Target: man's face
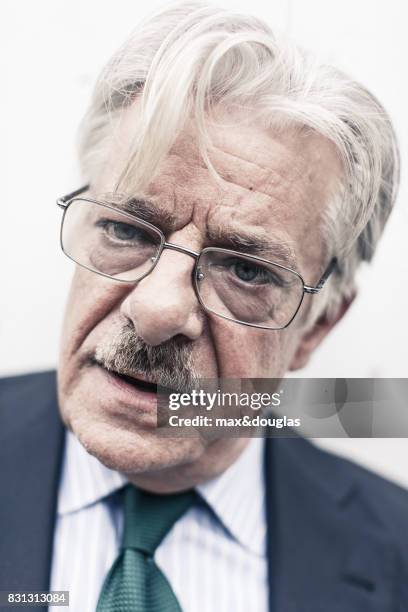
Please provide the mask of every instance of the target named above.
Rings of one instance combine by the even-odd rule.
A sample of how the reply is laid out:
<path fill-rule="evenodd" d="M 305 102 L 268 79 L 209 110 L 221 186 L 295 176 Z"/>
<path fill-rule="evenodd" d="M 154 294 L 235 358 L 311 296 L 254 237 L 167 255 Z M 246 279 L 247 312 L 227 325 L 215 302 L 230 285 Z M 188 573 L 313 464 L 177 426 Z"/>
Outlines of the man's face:
<path fill-rule="evenodd" d="M 167 347 L 158 366 L 151 365 L 150 377 L 147 354 L 143 368 L 127 373 L 159 384 L 160 372 L 170 372 L 175 367 L 172 352 L 181 352 L 182 358 L 177 367 L 194 370 L 199 377 L 254 378 L 282 377 L 288 369 L 295 367 L 308 331 L 307 315 L 311 300 L 305 299 L 294 322 L 286 330 L 274 331 L 251 328 L 202 312 L 191 282 L 194 259 L 185 254 L 165 249 L 151 274 L 135 285 L 110 280 L 80 267 L 76 268 L 70 292 L 63 329 L 59 373 L 59 398 L 63 420 L 88 450 L 109 467 L 131 474 L 159 474 L 175 468 L 181 472 L 190 468 L 200 480 L 222 470 L 243 445 L 243 441 L 227 439 L 209 442 L 195 438 L 168 439 L 155 433 L 155 406 L 153 394 L 141 385 L 131 385 L 110 375 L 102 365 L 120 363 L 120 351 L 141 345 L 157 357 L 158 346 Z M 197 154 L 192 131 L 185 130 L 161 165 L 155 177 L 143 193 L 130 193 L 135 198 L 148 200 L 157 212 L 157 222 L 170 242 L 198 252 L 206 246 L 228 247 L 228 235 L 257 237 L 285 247 L 295 260 L 293 264 L 308 284 L 316 284 L 328 262 L 321 239 L 322 216 L 335 190 L 340 174 L 340 166 L 332 145 L 317 135 L 291 132 L 275 133 L 260 128 L 240 125 L 239 128 L 219 127 L 212 131 L 214 146 L 210 158 L 223 179 L 221 188 Z M 98 183 L 92 186 L 92 197 L 106 199 L 122 166 L 136 108 L 125 110 L 118 138 Z M 221 242 L 208 242 L 207 235 L 220 236 Z M 279 263 L 288 265 L 287 260 L 274 259 Z"/>

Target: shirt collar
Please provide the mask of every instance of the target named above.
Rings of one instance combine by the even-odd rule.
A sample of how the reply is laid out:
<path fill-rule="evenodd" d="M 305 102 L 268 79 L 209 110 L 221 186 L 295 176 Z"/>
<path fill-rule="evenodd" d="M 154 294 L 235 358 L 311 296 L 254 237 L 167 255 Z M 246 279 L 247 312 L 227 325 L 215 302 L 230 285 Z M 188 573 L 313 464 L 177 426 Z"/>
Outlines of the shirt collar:
<path fill-rule="evenodd" d="M 264 441 L 261 437 L 250 440 L 247 446 L 235 462 L 219 476 L 198 486 L 197 490 L 231 536 L 245 548 L 255 554 L 261 556 L 266 556 L 266 529 L 264 472 L 263 467 Z M 78 511 L 100 501 L 123 487 L 129 481 L 124 475 L 105 466 L 97 459 L 88 453 L 72 432 L 67 430 L 62 472 L 58 497 L 57 514 L 61 516 Z"/>
<path fill-rule="evenodd" d="M 266 512 L 264 470 L 264 438 L 253 438 L 235 462 L 219 476 L 198 486 L 197 489 L 206 502 L 210 506 L 229 533 L 245 548 L 259 556 L 266 556 Z"/>

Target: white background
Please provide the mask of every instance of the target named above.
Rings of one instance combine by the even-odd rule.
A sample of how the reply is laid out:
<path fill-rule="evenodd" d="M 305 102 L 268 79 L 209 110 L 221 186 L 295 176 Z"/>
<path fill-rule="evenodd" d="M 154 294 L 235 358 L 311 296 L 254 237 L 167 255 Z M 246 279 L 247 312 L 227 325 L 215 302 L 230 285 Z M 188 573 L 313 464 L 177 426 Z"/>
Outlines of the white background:
<path fill-rule="evenodd" d="M 102 1 L 98 0 L 2 0 L 0 12 L 1 80 L 0 149 L 1 187 L 0 256 L 0 375 L 48 368 L 56 365 L 59 331 L 72 265 L 59 251 L 58 236 L 60 213 L 54 203 L 56 197 L 76 188 L 78 184 L 75 150 L 76 128 L 87 104 L 93 82 L 105 62 L 141 17 L 160 3 L 155 1 L 141 4 L 133 0 Z M 407 7 L 405 0 L 257 0 L 234 2 L 224 0 L 223 5 L 238 7 L 267 19 L 270 24 L 286 31 L 325 60 L 336 64 L 360 80 L 379 97 L 393 118 L 400 140 L 402 152 L 402 181 L 399 199 L 373 264 L 360 275 L 361 292 L 351 311 L 315 356 L 303 375 L 321 377 L 407 377 L 408 373 L 408 235 L 407 176 L 406 172 L 408 95 L 406 61 L 408 56 Z M 347 454 L 396 480 L 408 485 L 406 440 L 335 440 L 322 442 L 339 452 Z"/>

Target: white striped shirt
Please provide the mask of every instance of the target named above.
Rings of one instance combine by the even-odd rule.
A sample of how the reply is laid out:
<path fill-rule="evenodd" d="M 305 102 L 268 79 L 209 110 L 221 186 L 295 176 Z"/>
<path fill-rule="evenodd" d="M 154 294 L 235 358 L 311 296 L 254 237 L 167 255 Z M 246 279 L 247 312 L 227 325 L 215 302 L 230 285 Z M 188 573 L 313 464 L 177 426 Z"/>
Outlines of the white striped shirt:
<path fill-rule="evenodd" d="M 263 439 L 252 439 L 237 461 L 220 476 L 198 487 L 198 491 L 214 512 L 215 516 L 205 507 L 193 506 L 178 520 L 156 550 L 155 561 L 168 579 L 184 612 L 266 612 L 268 593 L 266 545 L 265 489 L 263 477 Z M 64 458 L 57 505 L 57 518 L 54 540 L 50 589 L 70 591 L 70 612 L 94 612 L 105 577 L 118 553 L 123 525 L 123 515 L 118 492 L 127 481 L 123 475 L 107 468 L 86 451 L 71 432 L 67 432 Z M 49 607 L 51 612 L 60 612 L 63 608 Z"/>

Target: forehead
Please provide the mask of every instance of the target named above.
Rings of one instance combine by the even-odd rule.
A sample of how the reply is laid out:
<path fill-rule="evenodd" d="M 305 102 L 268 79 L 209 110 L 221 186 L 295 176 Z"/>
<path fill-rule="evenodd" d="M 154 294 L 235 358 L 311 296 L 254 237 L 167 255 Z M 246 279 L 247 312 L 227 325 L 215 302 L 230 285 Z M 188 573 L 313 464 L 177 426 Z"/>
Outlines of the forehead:
<path fill-rule="evenodd" d="M 284 244 L 296 254 L 297 259 L 320 259 L 322 248 L 319 236 L 324 212 L 338 185 L 338 180 L 341 176 L 341 167 L 333 145 L 321 136 L 304 129 L 280 130 L 242 123 L 229 125 L 225 121 L 208 128 L 212 145 L 208 155 L 221 180 L 216 181 L 198 152 L 196 133 L 192 124 L 185 128 L 159 166 L 154 178 L 142 192 L 129 186 L 125 193 L 137 203 L 146 202 L 157 212 L 157 221 L 163 220 L 170 234 L 190 225 L 196 237 L 221 233 L 249 234 Z M 124 111 L 115 145 L 111 147 L 107 168 L 96 189 L 102 193 L 109 193 L 124 165 L 133 136 L 136 110 L 131 108 Z"/>

